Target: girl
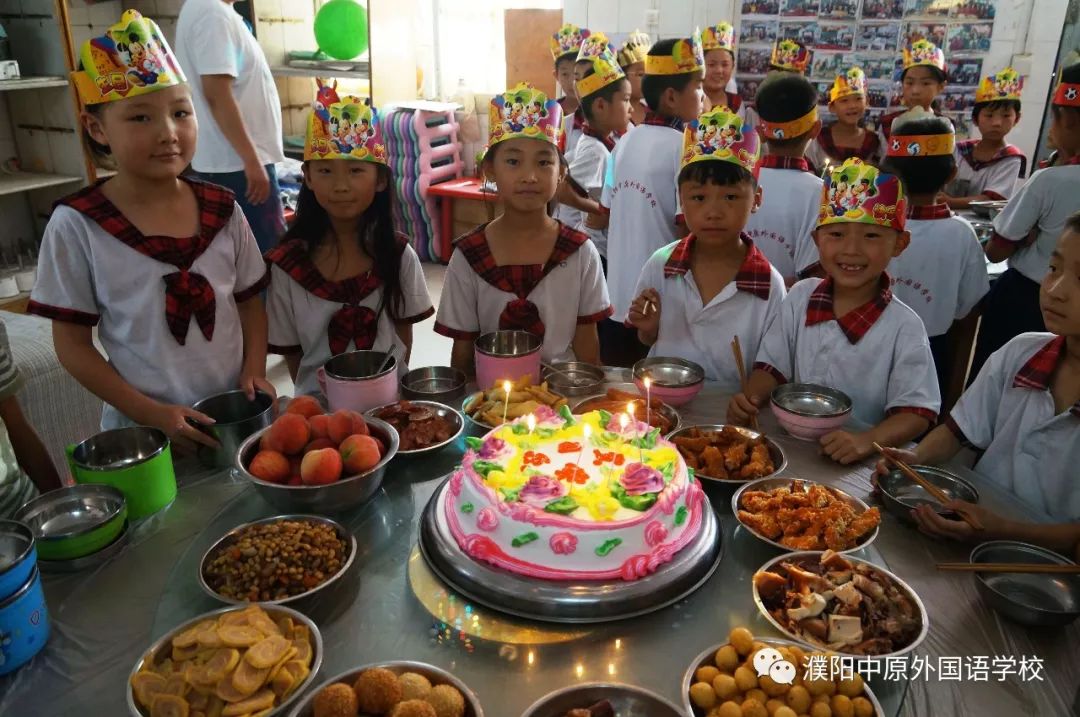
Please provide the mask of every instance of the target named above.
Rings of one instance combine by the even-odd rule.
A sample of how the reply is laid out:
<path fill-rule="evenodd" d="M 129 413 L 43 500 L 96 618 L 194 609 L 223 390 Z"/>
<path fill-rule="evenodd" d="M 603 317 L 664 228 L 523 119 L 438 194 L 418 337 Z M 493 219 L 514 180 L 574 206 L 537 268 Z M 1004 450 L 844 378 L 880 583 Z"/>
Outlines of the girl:
<path fill-rule="evenodd" d="M 253 398 L 255 387 L 274 395 L 274 388 L 265 380 L 266 316 L 260 296 L 267 273 L 252 234 L 230 191 L 180 177 L 194 153 L 197 130 L 190 93 L 182 74 L 166 68 L 151 85 L 136 87 L 110 79 L 127 74 L 111 37 L 137 35 L 144 40 L 161 34 L 155 23 L 127 10 L 110 34 L 84 43 L 81 55 L 83 70 L 72 75 L 85 109 L 81 119 L 92 140 L 111 149 L 119 174 L 60 201 L 46 227 L 37 279 L 28 311 L 53 319 L 54 346 L 61 364 L 81 383 L 104 400 L 103 429 L 138 423 L 162 429 L 179 447 L 192 448 L 195 443 L 216 444 L 188 421 L 210 424 L 213 420 L 188 406 L 200 398 L 240 386 Z M 156 61 L 161 68 L 176 67 L 169 46 L 162 39 Z M 95 324 L 108 360 L 95 347 L 91 330 Z"/>
<path fill-rule="evenodd" d="M 561 108 L 528 84 L 522 84 L 492 100 L 489 147 L 483 162 L 484 173 L 496 183 L 504 210 L 501 216 L 459 239 L 449 265 L 435 327 L 436 332 L 454 339 L 450 365 L 471 374 L 473 370 L 473 342 L 480 334 L 501 329 L 526 330 L 543 337 L 542 358 L 549 362 L 575 359 L 596 364 L 600 359 L 596 323 L 612 314 L 598 252 L 585 235 L 548 216 L 547 207 L 568 169 L 559 151 Z M 523 98 L 544 103 L 548 113 L 536 124 L 515 132 L 502 117 L 501 108 Z"/>
<path fill-rule="evenodd" d="M 651 38 L 648 34 L 635 30 L 627 38 L 619 50 L 617 56 L 618 62 L 630 82 L 631 92 L 631 121 L 633 125 L 638 125 L 643 123 L 648 108 L 644 100 L 642 89 L 642 82 L 645 72 L 644 68 L 646 56 L 652 43 Z"/>
<path fill-rule="evenodd" d="M 837 76 L 829 92 L 829 109 L 836 117 L 836 121 L 824 127 L 807 149 L 806 156 L 814 173 L 818 174 L 831 165 L 839 165 L 852 156 L 876 167 L 883 155 L 879 135 L 864 128 L 863 122 L 867 107 L 867 84 L 865 74 L 860 67 L 852 67 L 844 74 Z"/>
<path fill-rule="evenodd" d="M 318 392 L 316 371 L 333 356 L 352 349 L 394 350 L 399 366 L 407 363 L 412 345 L 412 326 L 434 314 L 418 256 L 405 237 L 394 232 L 392 219 L 393 201 L 390 172 L 375 110 L 363 105 L 363 100 L 347 96 L 328 105 L 331 118 L 351 106 L 358 126 L 367 128 L 356 146 L 328 133 L 333 125 L 313 112 L 309 119 L 303 171 L 305 181 L 300 193 L 295 221 L 280 245 L 266 254 L 272 268 L 268 300 L 270 351 L 284 355 L 298 394 Z"/>
<path fill-rule="evenodd" d="M 742 102 L 741 97 L 735 93 L 726 90 L 735 68 L 735 39 L 733 26 L 725 21 L 717 25 L 705 28 L 701 33 L 701 39 L 705 60 L 705 72 L 702 86 L 706 96 L 705 109 L 717 108 L 725 106 L 735 113 L 740 113 Z"/>

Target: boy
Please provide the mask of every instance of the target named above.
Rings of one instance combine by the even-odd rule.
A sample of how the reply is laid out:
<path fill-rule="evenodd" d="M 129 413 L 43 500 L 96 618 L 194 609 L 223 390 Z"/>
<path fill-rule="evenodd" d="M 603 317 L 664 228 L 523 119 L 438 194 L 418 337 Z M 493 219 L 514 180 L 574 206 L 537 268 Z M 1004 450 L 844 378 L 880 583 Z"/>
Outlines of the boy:
<path fill-rule="evenodd" d="M 837 76 L 830 90 L 828 109 L 837 117 L 835 122 L 823 128 L 814 141 L 807 147 L 806 156 L 814 173 L 818 174 L 832 165 L 842 164 L 848 157 L 856 157 L 869 164 L 878 165 L 881 154 L 881 144 L 877 134 L 866 129 L 863 125 L 867 107 L 867 82 L 863 69 L 854 66 L 844 74 Z"/>
<path fill-rule="evenodd" d="M 1052 250 L 1048 272 L 1042 279 L 1039 292 L 1040 309 L 1049 333 L 1023 333 L 994 353 L 944 422 L 932 431 L 911 451 L 895 451 L 898 456 L 912 463 L 936 465 L 950 460 L 965 443 L 984 451 L 973 469 L 1056 520 L 1080 521 L 1080 486 L 1076 481 L 1076 467 L 1080 462 L 1080 213 L 1074 213 L 1065 221 L 1065 229 Z M 1061 527 L 1019 525 L 999 518 L 979 540 L 1005 538 L 1022 539 L 1049 545 L 1056 550 L 1070 550 L 1080 535 Z M 952 537 L 969 537 L 972 533 L 939 516 L 920 512 L 921 523 Z"/>
<path fill-rule="evenodd" d="M 905 109 L 883 115 L 880 120 L 879 131 L 882 146 L 887 146 L 887 141 L 890 135 L 892 122 L 907 109 L 919 107 L 932 112 L 934 100 L 944 91 L 947 79 L 945 60 L 943 51 L 927 39 L 919 39 L 903 50 L 903 68 L 901 76 L 902 88 L 902 103 Z"/>
<path fill-rule="evenodd" d="M 703 82 L 703 88 L 707 102 L 706 109 L 725 106 L 736 113 L 740 112 L 742 101 L 739 94 L 726 91 L 728 84 L 732 76 L 735 64 L 735 52 L 736 48 L 734 27 L 730 23 L 722 22 L 714 26 L 705 28 L 701 34 L 701 39 L 705 62 L 705 72 Z"/>
<path fill-rule="evenodd" d="M 1006 142 L 1005 137 L 1020 119 L 1023 78 L 1011 68 L 1006 68 L 996 75 L 984 78 L 976 93 L 976 100 L 972 112 L 972 119 L 979 129 L 980 139 L 962 141 L 957 144 L 957 177 L 945 197 L 946 203 L 953 209 L 967 208 L 972 201 L 1005 200 L 1012 196 L 1018 179 L 1026 173 L 1027 158 L 1019 148 Z"/>
<path fill-rule="evenodd" d="M 1003 211 L 994 219 L 991 239 L 984 247 L 987 257 L 993 262 L 1009 261 L 1009 267 L 994 283 L 984 300 L 981 324 L 971 370 L 973 377 L 989 356 L 1018 334 L 1031 331 L 1046 331 L 1038 301 L 1038 287 L 1047 270 L 1050 255 L 1067 219 L 1077 208 L 1080 195 L 1080 62 L 1064 68 L 1052 100 L 1052 120 L 1048 134 L 1059 155 L 1056 165 L 1036 171 L 1010 199 Z"/>
<path fill-rule="evenodd" d="M 768 69 L 770 75 L 776 72 L 789 72 L 801 75 L 805 75 L 811 60 L 811 52 L 803 43 L 790 39 L 777 39 L 772 47 Z M 761 120 L 756 106 L 757 100 L 755 95 L 754 107 L 748 106 L 743 109 L 744 124 L 757 128 Z M 767 155 L 770 146 L 766 145 L 765 151 Z"/>
<path fill-rule="evenodd" d="M 746 232 L 790 286 L 799 278 L 816 269 L 817 255 L 810 235 L 817 225 L 823 181 L 811 172 L 804 155 L 807 146 L 816 136 L 821 126 L 817 111 L 817 92 L 813 84 L 803 75 L 785 71 L 771 73 L 761 84 L 756 95 L 756 109 L 761 118 L 757 128 L 768 147 L 768 154 L 759 161 L 758 184 L 762 191 L 762 210 L 752 216 L 746 226 Z"/>
<path fill-rule="evenodd" d="M 564 121 L 563 133 L 565 138 L 564 156 L 569 159 L 581 134 L 584 118 L 580 111 L 580 103 L 575 91 L 575 66 L 582 43 L 590 34 L 590 30 L 571 24 L 565 24 L 549 39 L 554 60 L 554 75 L 563 95 L 558 101 L 562 109 Z"/>
<path fill-rule="evenodd" d="M 696 119 L 700 114 L 703 59 L 699 37 L 659 41 L 650 49 L 646 60 L 643 93 L 650 109 L 643 124 L 633 127 L 619 142 L 612 156 L 608 243 L 608 280 L 615 314 L 602 331 L 602 359 L 609 365 L 629 366 L 646 354 L 645 347 L 638 341 L 636 330 L 624 326 L 641 268 L 656 250 L 685 234 L 676 221 L 679 214 L 677 182 L 682 152 L 682 134 L 685 122 Z"/>
<path fill-rule="evenodd" d="M 940 399 L 926 332 L 918 316 L 890 292 L 890 277 L 884 272 L 890 260 L 903 252 L 909 242 L 905 226 L 906 202 L 900 180 L 854 158 L 829 173 L 822 196 L 821 216 L 814 237 L 827 278 L 802 280 L 790 290 L 776 319 L 766 331 L 745 393 L 735 394 L 728 406 L 728 422 L 745 424 L 768 399 L 773 388 L 785 381 L 810 382 L 835 387 L 852 398 L 855 427 L 831 432 L 820 439 L 822 452 L 843 465 L 861 460 L 874 453 L 873 443 L 903 444 L 924 432 L 935 422 Z"/>
<path fill-rule="evenodd" d="M 630 84 L 631 120 L 634 125 L 641 124 L 644 120 L 647 109 L 642 92 L 642 82 L 645 72 L 645 59 L 652 41 L 648 34 L 635 30 L 628 37 L 618 51 L 617 58 L 620 66 L 623 70 Z"/>
<path fill-rule="evenodd" d="M 718 382 L 727 392 L 739 390 L 740 377 L 727 342 L 719 337 L 738 336 L 747 356 L 754 356 L 764 330 L 778 312 L 785 293 L 783 280 L 742 229 L 760 204 L 761 194 L 752 174 L 759 152 L 758 135 L 727 107 L 716 107 L 689 125 L 684 132 L 682 168 L 679 175 L 679 194 L 690 235 L 657 251 L 646 263 L 637 282 L 637 297 L 629 310 L 629 321 L 638 331 L 639 341 L 651 347 L 649 355 L 680 356 L 703 365 L 707 379 Z"/>
<path fill-rule="evenodd" d="M 972 312 L 990 287 L 984 255 L 976 233 L 967 220 L 952 214 L 948 206 L 938 201 L 939 192 L 956 174 L 953 125 L 948 119 L 917 108 L 895 118 L 885 169 L 899 176 L 906 190 L 909 204 L 907 228 L 911 237 L 909 247 L 889 264 L 894 293 L 920 316 L 926 328 L 942 394 L 955 400 L 963 387 L 963 378 L 952 383 L 951 376 L 966 369 L 976 322 Z"/>

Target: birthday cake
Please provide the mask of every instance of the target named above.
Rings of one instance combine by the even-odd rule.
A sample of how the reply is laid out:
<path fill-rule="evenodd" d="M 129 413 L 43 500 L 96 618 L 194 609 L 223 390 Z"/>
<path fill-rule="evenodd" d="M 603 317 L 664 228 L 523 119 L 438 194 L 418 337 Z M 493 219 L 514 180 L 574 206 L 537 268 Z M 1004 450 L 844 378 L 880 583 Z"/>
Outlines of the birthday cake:
<path fill-rule="evenodd" d="M 496 428 L 482 438 L 470 437 L 462 464 L 451 476 L 443 507 L 450 531 L 460 548 L 473 559 L 528 577 L 552 580 L 634 580 L 650 575 L 698 536 L 707 504 L 703 493 L 674 445 L 645 423 L 598 410 L 574 417 L 565 406 L 559 414 L 543 406 L 529 421 L 527 416 Z"/>

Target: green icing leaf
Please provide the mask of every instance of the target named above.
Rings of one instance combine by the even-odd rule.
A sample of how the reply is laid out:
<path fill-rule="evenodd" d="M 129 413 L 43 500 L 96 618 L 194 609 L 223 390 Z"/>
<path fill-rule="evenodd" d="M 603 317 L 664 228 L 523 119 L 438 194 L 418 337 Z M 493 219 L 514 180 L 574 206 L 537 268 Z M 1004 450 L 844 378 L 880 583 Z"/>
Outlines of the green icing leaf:
<path fill-rule="evenodd" d="M 683 524 L 686 520 L 688 515 L 688 509 L 684 506 L 680 506 L 677 510 L 675 514 L 674 523 L 675 526 L 679 526 Z"/>
<path fill-rule="evenodd" d="M 493 462 L 480 460 L 478 460 L 473 463 L 473 467 L 476 472 L 486 479 L 488 474 L 493 471 L 501 471 L 505 470 L 503 466 Z"/>
<path fill-rule="evenodd" d="M 577 502 L 571 496 L 565 496 L 557 500 L 549 503 L 544 508 L 545 511 L 564 515 L 568 515 L 572 513 L 579 507 Z"/>
<path fill-rule="evenodd" d="M 694 469 L 688 466 L 687 467 L 688 478 L 689 482 L 695 482 L 696 478 Z"/>
<path fill-rule="evenodd" d="M 498 490 L 500 494 L 505 502 L 512 502 L 517 501 L 520 492 L 520 488 L 513 489 L 499 488 Z"/>
<path fill-rule="evenodd" d="M 636 447 L 647 450 L 655 448 L 660 433 L 659 429 L 653 429 L 643 436 L 632 439 L 631 444 Z"/>
<path fill-rule="evenodd" d="M 617 482 L 613 482 L 610 492 L 613 497 L 624 507 L 636 511 L 643 512 L 652 506 L 656 502 L 658 493 L 647 493 L 639 495 L 631 495 L 627 494 L 624 488 Z"/>
<path fill-rule="evenodd" d="M 595 554 L 600 557 L 606 557 L 611 551 L 622 543 L 621 538 L 612 538 L 605 541 L 595 549 Z"/>
<path fill-rule="evenodd" d="M 473 503 L 464 503 L 459 507 L 462 512 L 467 514 L 473 512 L 474 508 Z"/>
<path fill-rule="evenodd" d="M 612 417 L 612 414 L 606 410 L 600 409 L 598 412 L 600 416 L 600 422 L 601 426 L 606 426 L 610 421 Z"/>
<path fill-rule="evenodd" d="M 480 450 L 483 445 L 483 440 L 480 438 L 472 436 L 467 436 L 465 439 L 466 446 L 473 450 Z"/>
<path fill-rule="evenodd" d="M 564 404 L 559 408 L 558 413 L 564 420 L 564 427 L 576 425 L 576 421 L 568 405 Z"/>
<path fill-rule="evenodd" d="M 658 468 L 659 472 L 664 476 L 665 483 L 669 483 L 674 477 L 675 463 L 670 462 L 663 465 Z"/>
<path fill-rule="evenodd" d="M 553 437 L 558 429 L 546 428 L 538 428 L 534 431 L 536 436 L 542 439 L 549 439 Z"/>
<path fill-rule="evenodd" d="M 535 532 L 527 532 L 517 536 L 512 539 L 511 544 L 514 547 L 521 547 L 539 539 L 539 535 Z"/>
<path fill-rule="evenodd" d="M 523 435 L 527 435 L 529 432 L 528 426 L 524 423 L 514 423 L 511 428 L 513 434 L 520 436 Z"/>

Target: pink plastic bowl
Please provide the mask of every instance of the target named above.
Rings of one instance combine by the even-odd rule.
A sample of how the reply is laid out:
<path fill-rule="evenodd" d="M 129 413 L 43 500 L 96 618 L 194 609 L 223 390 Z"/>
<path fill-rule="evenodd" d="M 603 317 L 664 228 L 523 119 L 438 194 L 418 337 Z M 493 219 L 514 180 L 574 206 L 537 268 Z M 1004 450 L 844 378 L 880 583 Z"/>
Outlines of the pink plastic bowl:
<path fill-rule="evenodd" d="M 793 437 L 804 440 L 815 441 L 830 432 L 841 428 L 848 420 L 852 411 L 852 403 L 850 398 L 842 392 L 822 385 L 803 383 L 789 383 L 778 386 L 771 395 L 771 409 L 781 426 Z"/>
<path fill-rule="evenodd" d="M 542 340 L 539 336 L 521 331 L 507 331 L 503 330 L 484 334 L 475 341 L 474 354 L 477 384 L 483 391 L 497 386 L 503 381 L 516 381 L 528 376 L 532 383 L 537 383 L 541 374 L 541 356 Z"/>
<path fill-rule="evenodd" d="M 681 387 L 670 387 L 653 384 L 650 390 L 651 398 L 656 398 L 672 406 L 681 406 L 693 400 L 703 388 L 705 382 L 700 382 L 689 386 Z M 635 380 L 635 384 L 643 397 L 647 394 L 643 380 Z"/>

